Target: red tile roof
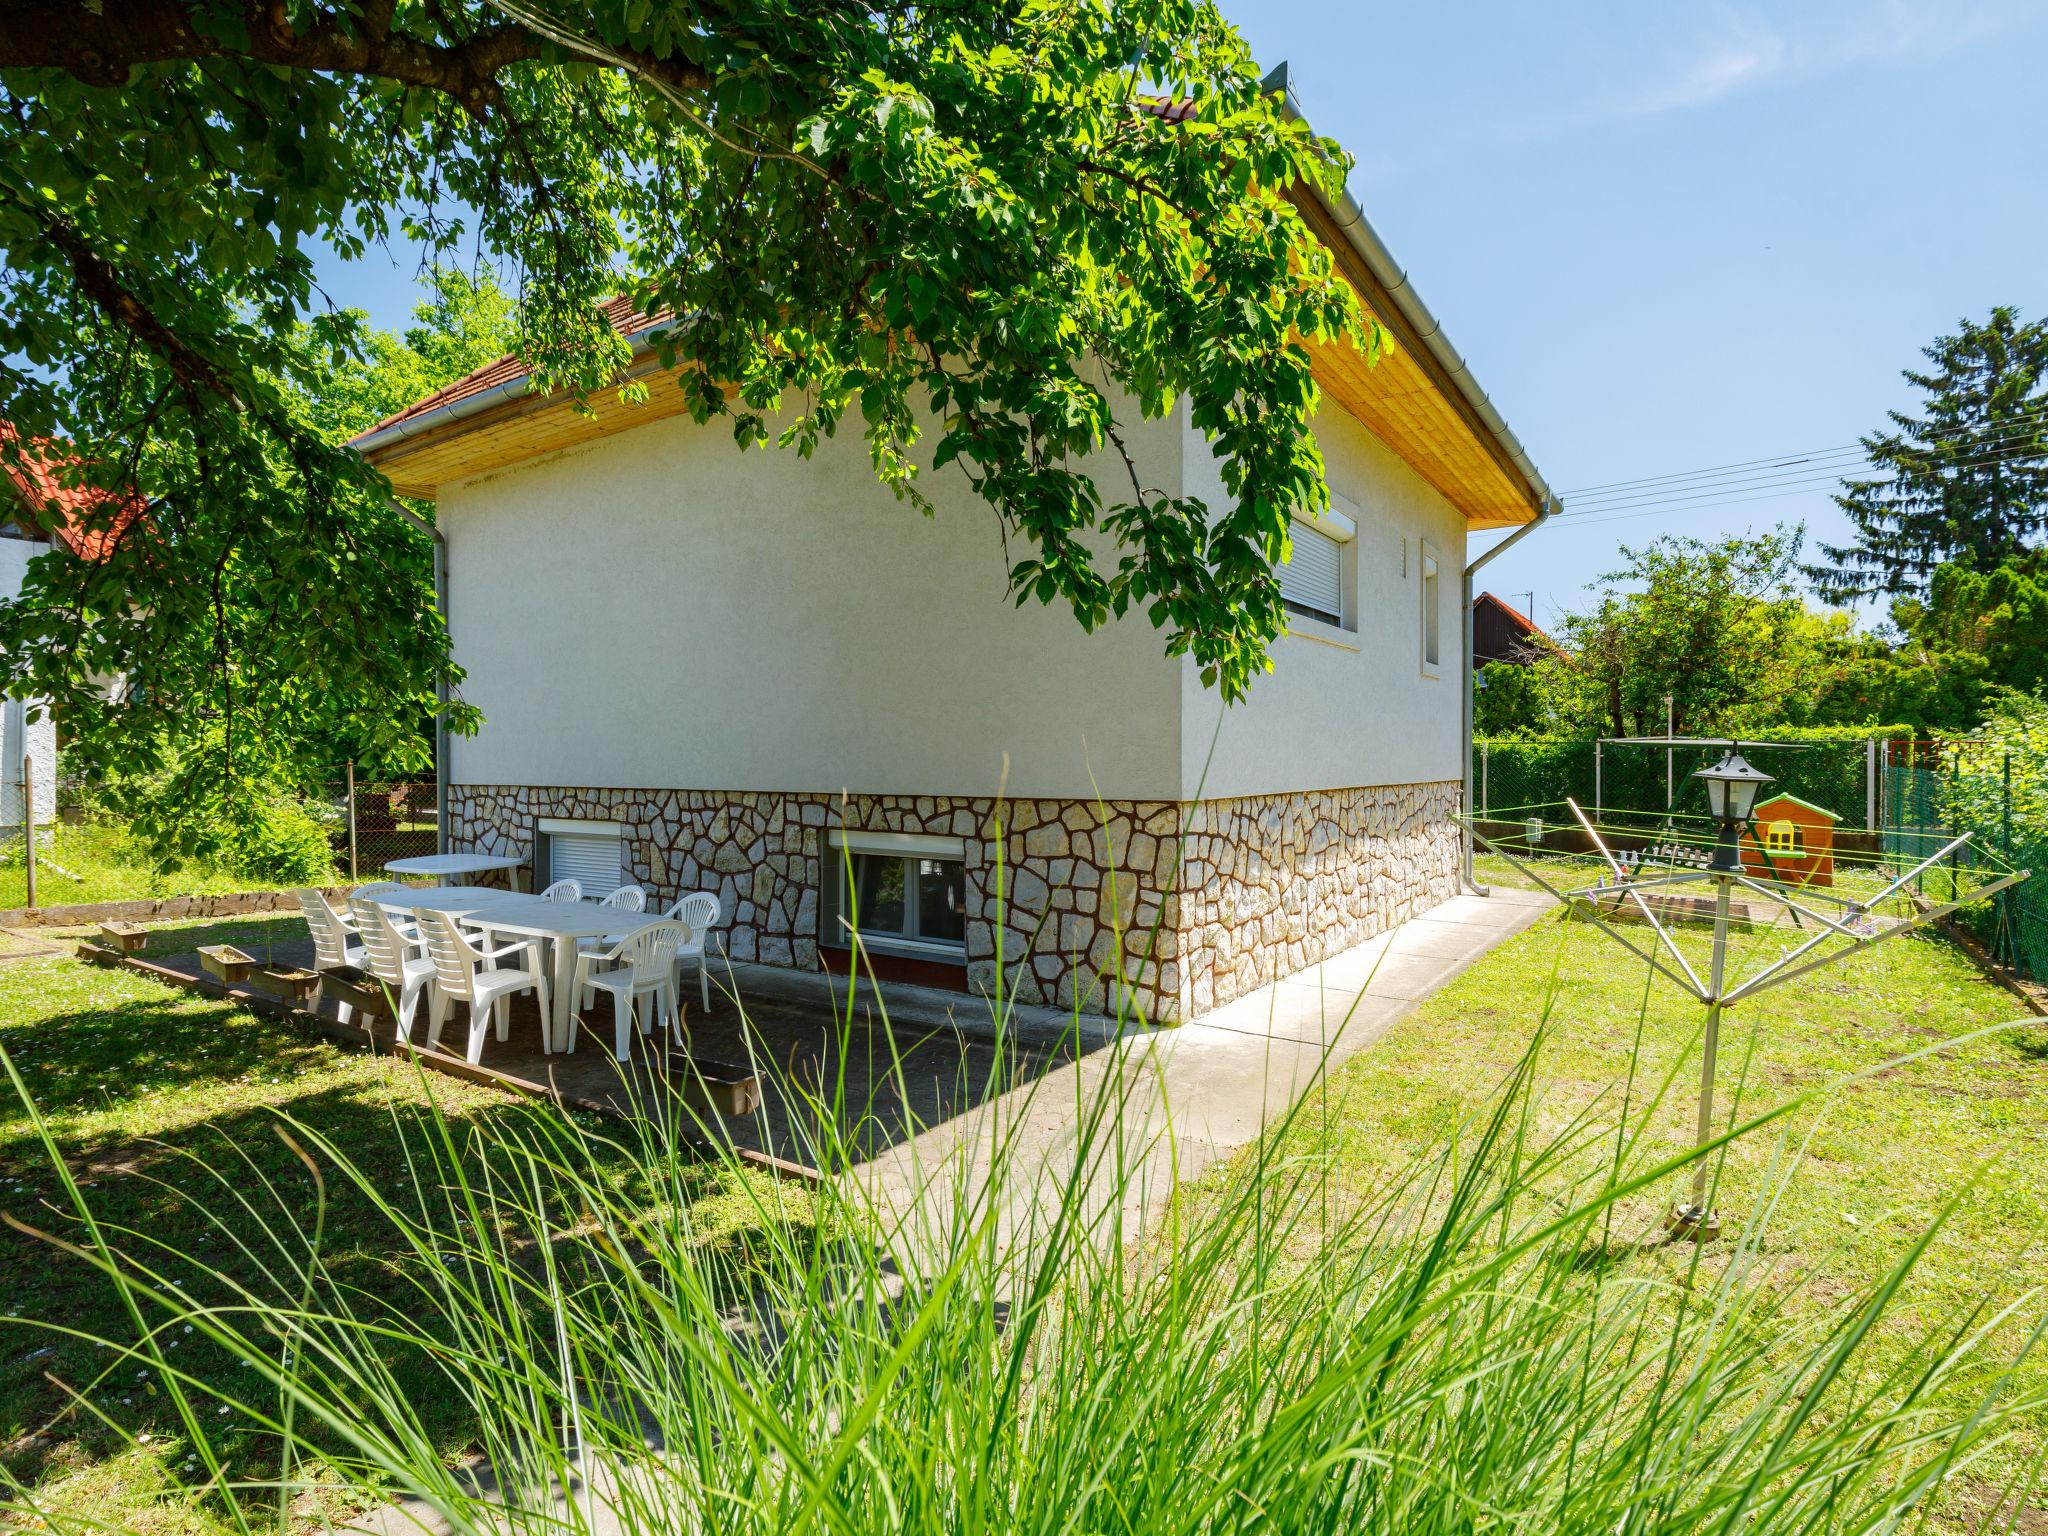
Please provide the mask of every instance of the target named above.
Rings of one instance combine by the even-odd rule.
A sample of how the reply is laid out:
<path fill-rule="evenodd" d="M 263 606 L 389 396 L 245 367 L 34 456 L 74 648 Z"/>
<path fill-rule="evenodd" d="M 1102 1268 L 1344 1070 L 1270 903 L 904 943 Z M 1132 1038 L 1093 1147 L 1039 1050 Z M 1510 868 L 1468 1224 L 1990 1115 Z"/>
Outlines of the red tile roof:
<path fill-rule="evenodd" d="M 368 428 L 353 440 L 357 442 L 375 433 L 528 375 L 527 365 L 510 353 L 451 383 Z M 666 310 L 649 317 L 634 308 L 622 295 L 605 301 L 598 307 L 614 330 L 622 336 L 634 336 L 674 316 Z"/>
<path fill-rule="evenodd" d="M 143 498 L 130 492 L 126 497 L 99 487 L 67 483 L 66 471 L 78 464 L 77 458 L 47 439 L 28 439 L 17 453 L 0 448 L 0 474 L 4 474 L 5 487 L 0 489 L 0 516 L 10 515 L 27 528 L 63 545 L 78 557 L 94 561 L 104 556 L 144 511 Z M 11 445 L 20 440 L 12 424 L 0 421 L 0 443 Z M 10 499 L 17 504 L 10 509 L 4 504 Z"/>

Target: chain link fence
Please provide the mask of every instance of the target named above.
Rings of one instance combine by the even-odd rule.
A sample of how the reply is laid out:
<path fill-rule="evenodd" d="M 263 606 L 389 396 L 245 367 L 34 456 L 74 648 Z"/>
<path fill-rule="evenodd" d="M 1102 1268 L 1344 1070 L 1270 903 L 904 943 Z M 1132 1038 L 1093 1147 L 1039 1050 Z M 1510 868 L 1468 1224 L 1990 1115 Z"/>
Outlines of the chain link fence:
<path fill-rule="evenodd" d="M 351 882 L 376 878 L 390 860 L 434 854 L 438 849 L 440 835 L 436 781 L 431 777 L 394 780 L 359 780 L 348 772 L 327 786 L 334 813 L 337 872 Z"/>
<path fill-rule="evenodd" d="M 1638 814 L 1704 812 L 1704 792 L 1691 775 L 1719 755 L 1719 748 L 1653 746 L 1609 739 L 1514 740 L 1476 742 L 1474 750 L 1474 804 L 1481 816 L 1510 818 L 1519 808 L 1553 805 L 1571 797 L 1591 814 L 1615 812 Z M 1791 743 L 1743 748 L 1757 766 L 1775 778 L 1769 793 L 1787 792 L 1835 814 L 1848 829 L 1876 828 L 1883 768 L 1882 742 L 1856 740 Z"/>
<path fill-rule="evenodd" d="M 163 856 L 132 829 L 129 821 L 71 774 L 40 774 L 24 796 L 17 785 L 15 799 L 33 814 L 33 834 L 19 811 L 13 824 L 0 822 L 0 911 L 94 906 L 107 903 L 286 889 L 297 885 L 366 881 L 380 876 L 389 860 L 437 852 L 440 836 L 437 787 L 432 777 L 395 780 L 357 779 L 345 770 L 340 776 L 306 793 L 282 797 L 304 813 L 304 832 L 283 863 L 221 855 L 202 860 Z"/>
<path fill-rule="evenodd" d="M 2035 982 L 2048 982 L 2048 765 L 1996 745 L 1966 740 L 1889 743 L 1884 774 L 1884 815 L 1887 856 L 1896 858 L 1970 833 L 1972 845 L 1918 881 L 1922 893 L 1939 900 L 1960 871 L 1971 867 L 1973 852 L 1978 849 L 2034 876 L 1957 915 L 1962 926 L 1985 945 L 1994 961 Z"/>
<path fill-rule="evenodd" d="M 2033 871 L 2038 875 L 1958 913 L 1959 924 L 1985 944 L 1995 961 L 2036 982 L 2048 982 L 2048 763 L 1981 741 L 1839 740 L 1744 746 L 1745 756 L 1775 779 L 1765 795 L 1787 792 L 1836 815 L 1853 857 L 1880 860 L 1901 873 L 1947 842 L 1967 832 L 1972 843 L 1915 882 L 1923 895 L 1939 901 L 1982 864 Z M 1611 740 L 1515 740 L 1475 742 L 1473 801 L 1480 818 L 1505 821 L 1561 813 L 1561 802 L 1570 797 L 1595 819 L 1705 814 L 1704 791 L 1691 778 L 1720 748 L 1668 748 Z"/>

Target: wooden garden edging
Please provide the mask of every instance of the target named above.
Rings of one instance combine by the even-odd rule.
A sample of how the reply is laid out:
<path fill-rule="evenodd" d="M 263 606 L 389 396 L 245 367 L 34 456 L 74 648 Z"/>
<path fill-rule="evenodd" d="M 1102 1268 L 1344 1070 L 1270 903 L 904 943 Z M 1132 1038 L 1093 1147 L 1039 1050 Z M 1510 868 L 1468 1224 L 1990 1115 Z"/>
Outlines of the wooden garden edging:
<path fill-rule="evenodd" d="M 51 927 L 90 926 L 110 922 L 121 923 L 167 921 L 191 918 L 212 918 L 298 910 L 296 890 L 281 890 L 4 909 L 0 909 L 0 927 L 46 926 Z M 344 897 L 349 887 L 332 887 L 325 890 L 330 899 Z"/>

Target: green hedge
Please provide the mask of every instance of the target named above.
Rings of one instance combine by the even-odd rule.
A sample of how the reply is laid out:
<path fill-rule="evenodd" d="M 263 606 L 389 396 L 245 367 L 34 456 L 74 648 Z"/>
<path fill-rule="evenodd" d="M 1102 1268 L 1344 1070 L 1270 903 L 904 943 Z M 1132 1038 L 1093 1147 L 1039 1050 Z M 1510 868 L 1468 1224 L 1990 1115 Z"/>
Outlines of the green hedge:
<path fill-rule="evenodd" d="M 1588 808 L 1655 813 L 1666 809 L 1667 748 L 1609 742 L 1597 753 L 1593 739 L 1510 739 L 1475 742 L 1473 769 L 1475 805 L 1484 812 L 1506 812 L 1522 806 L 1554 804 L 1569 797 Z M 1774 776 L 1775 787 L 1830 810 L 1851 827 L 1864 827 L 1868 816 L 1870 727 L 1851 732 L 1835 729 L 1802 733 L 1773 731 L 1773 737 L 1805 748 L 1799 751 L 1756 750 L 1750 754 L 1757 767 Z M 1705 813 L 1704 790 L 1691 777 L 1717 755 L 1719 749 L 1685 747 L 1670 749 L 1671 809 L 1684 815 Z"/>

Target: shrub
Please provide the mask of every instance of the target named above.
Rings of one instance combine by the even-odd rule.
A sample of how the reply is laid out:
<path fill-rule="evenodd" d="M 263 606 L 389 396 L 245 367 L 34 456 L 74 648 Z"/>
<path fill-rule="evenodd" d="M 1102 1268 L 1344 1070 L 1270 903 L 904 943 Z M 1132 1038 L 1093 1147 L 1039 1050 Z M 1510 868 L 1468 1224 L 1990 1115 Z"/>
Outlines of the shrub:
<path fill-rule="evenodd" d="M 85 821 L 115 832 L 129 844 L 137 861 L 152 865 L 159 874 L 170 874 L 194 865 L 201 872 L 218 871 L 241 880 L 291 885 L 325 884 L 334 874 L 332 827 L 338 815 L 330 808 L 304 799 L 276 785 L 249 780 L 222 781 L 202 756 L 172 755 L 152 771 L 104 776 L 81 787 L 80 804 Z"/>
<path fill-rule="evenodd" d="M 293 886 L 323 884 L 333 879 L 334 867 L 332 841 L 325 823 L 303 803 L 286 795 L 272 794 L 251 801 L 243 819 L 224 831 L 222 861 L 235 875 Z"/>

